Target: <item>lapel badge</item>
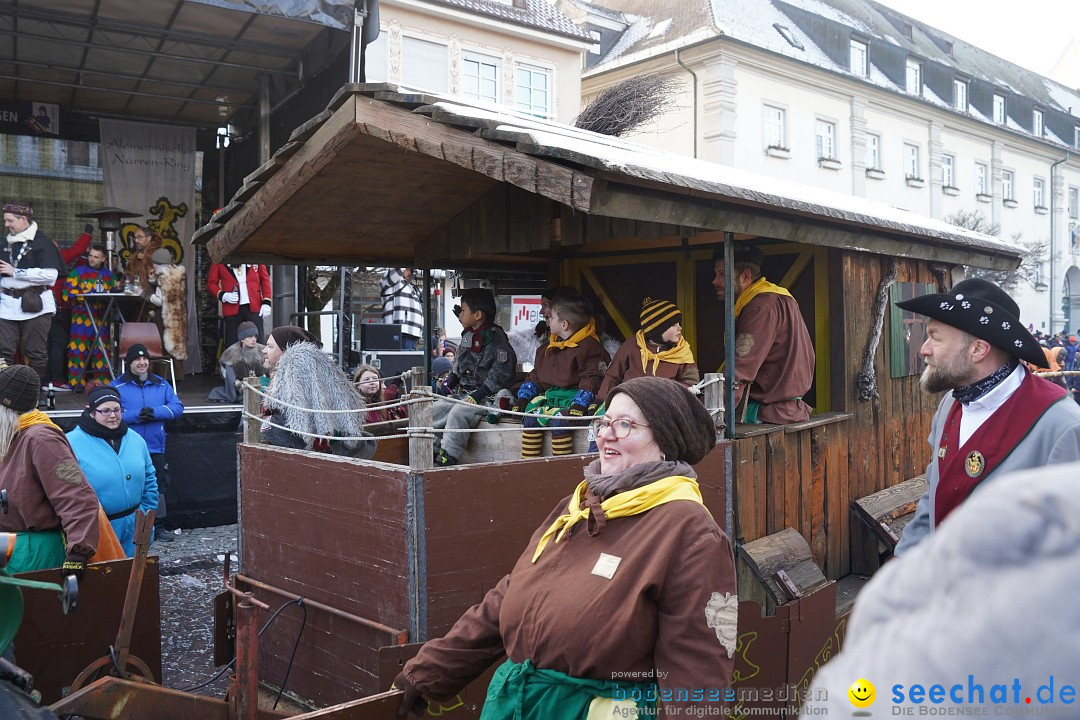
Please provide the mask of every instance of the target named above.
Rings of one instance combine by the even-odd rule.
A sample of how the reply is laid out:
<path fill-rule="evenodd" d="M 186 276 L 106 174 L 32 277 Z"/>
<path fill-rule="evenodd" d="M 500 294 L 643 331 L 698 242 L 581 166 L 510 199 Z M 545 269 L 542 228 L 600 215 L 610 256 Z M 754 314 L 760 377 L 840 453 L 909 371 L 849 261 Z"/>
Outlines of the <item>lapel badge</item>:
<path fill-rule="evenodd" d="M 979 451 L 972 451 L 965 459 L 965 470 L 969 477 L 975 478 L 981 475 L 985 468 L 985 458 Z"/>

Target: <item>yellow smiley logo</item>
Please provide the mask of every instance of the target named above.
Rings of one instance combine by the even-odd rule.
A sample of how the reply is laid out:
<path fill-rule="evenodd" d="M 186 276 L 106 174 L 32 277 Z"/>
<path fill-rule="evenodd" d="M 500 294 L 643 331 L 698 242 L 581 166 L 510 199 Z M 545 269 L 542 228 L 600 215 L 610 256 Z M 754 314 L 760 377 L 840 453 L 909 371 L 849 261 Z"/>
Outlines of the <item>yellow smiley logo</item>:
<path fill-rule="evenodd" d="M 858 708 L 866 708 L 873 704 L 876 698 L 876 690 L 873 684 L 866 679 L 860 678 L 848 688 L 848 696 L 851 703 Z"/>

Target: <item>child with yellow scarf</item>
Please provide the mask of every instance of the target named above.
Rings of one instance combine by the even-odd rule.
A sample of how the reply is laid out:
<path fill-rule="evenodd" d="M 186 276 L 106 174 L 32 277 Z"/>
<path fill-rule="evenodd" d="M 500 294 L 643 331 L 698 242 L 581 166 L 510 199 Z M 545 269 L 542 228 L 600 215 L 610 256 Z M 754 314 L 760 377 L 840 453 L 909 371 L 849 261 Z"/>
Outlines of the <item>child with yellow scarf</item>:
<path fill-rule="evenodd" d="M 682 317 L 680 309 L 674 304 L 666 300 L 646 297 L 643 301 L 640 317 L 640 330 L 620 347 L 607 371 L 599 392 L 599 399 L 604 400 L 616 386 L 635 377 L 652 376 L 673 379 L 687 386 L 695 385 L 701 377 L 691 350 L 682 334 Z"/>

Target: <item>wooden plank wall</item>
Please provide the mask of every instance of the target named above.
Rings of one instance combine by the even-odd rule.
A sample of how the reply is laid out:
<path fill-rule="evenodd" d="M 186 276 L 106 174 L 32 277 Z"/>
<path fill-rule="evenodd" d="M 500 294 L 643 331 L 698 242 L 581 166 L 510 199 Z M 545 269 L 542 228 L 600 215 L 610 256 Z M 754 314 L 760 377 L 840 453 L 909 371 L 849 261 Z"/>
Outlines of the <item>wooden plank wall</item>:
<path fill-rule="evenodd" d="M 736 482 L 736 511 L 739 541 L 748 542 L 791 526 L 803 535 L 828 578 L 836 580 L 853 571 L 873 570 L 864 560 L 875 547 L 851 521 L 850 502 L 924 473 L 928 457 L 926 442 L 930 420 L 941 396 L 923 394 L 918 383 L 918 375 L 890 378 L 888 312 L 874 358 L 879 398 L 859 403 L 856 381 L 860 359 L 873 329 L 872 309 L 879 284 L 894 259 L 870 254 L 837 251 L 830 253 L 830 275 L 835 287 L 842 287 L 830 308 L 831 345 L 829 352 L 835 413 L 812 417 L 809 423 L 781 427 L 740 428 L 733 452 Z M 935 276 L 924 261 L 897 260 L 897 282 L 935 282 Z M 824 422 L 830 415 L 840 422 Z"/>
<path fill-rule="evenodd" d="M 809 545 L 814 558 L 830 580 L 850 573 L 849 545 L 850 519 L 847 509 L 851 500 L 847 453 L 850 431 L 850 417 L 839 412 L 813 417 L 810 422 L 788 426 L 764 426 L 744 432 L 733 443 L 733 465 L 736 481 L 736 499 L 737 535 L 740 543 L 746 543 L 791 527 L 801 533 Z"/>
<path fill-rule="evenodd" d="M 401 630 L 409 627 L 406 505 L 408 468 L 358 463 L 330 456 L 256 445 L 241 445 L 242 572 L 254 579 Z M 320 707 L 377 692 L 378 649 L 393 642 L 388 635 L 308 607 L 306 624 L 287 687 Z M 261 678 L 280 684 L 299 628 L 300 610 L 288 607 L 261 639 Z M 255 591 L 256 597 L 276 609 L 285 599 L 263 591 Z M 270 614 L 261 612 L 259 623 L 264 623 Z"/>

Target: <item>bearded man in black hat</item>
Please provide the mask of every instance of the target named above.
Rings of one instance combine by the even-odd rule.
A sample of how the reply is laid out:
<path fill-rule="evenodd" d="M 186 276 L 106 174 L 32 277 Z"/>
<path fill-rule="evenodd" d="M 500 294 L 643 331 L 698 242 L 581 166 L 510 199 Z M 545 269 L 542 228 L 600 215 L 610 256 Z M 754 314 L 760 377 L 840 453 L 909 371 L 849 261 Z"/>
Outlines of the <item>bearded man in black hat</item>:
<path fill-rule="evenodd" d="M 1048 365 L 1038 343 L 1020 322 L 1018 304 L 998 286 L 980 278 L 960 281 L 949 293 L 929 294 L 896 304 L 900 307 L 928 317 L 927 338 L 919 351 L 927 364 L 919 382 L 927 393 L 947 392 L 933 418 L 929 439 L 932 455 L 926 473 L 929 485 L 893 554 L 900 556 L 915 546 L 984 482 L 1012 471 L 1080 460 L 1080 410 L 1063 388 L 1028 372 L 1020 361 L 1044 368 Z"/>

